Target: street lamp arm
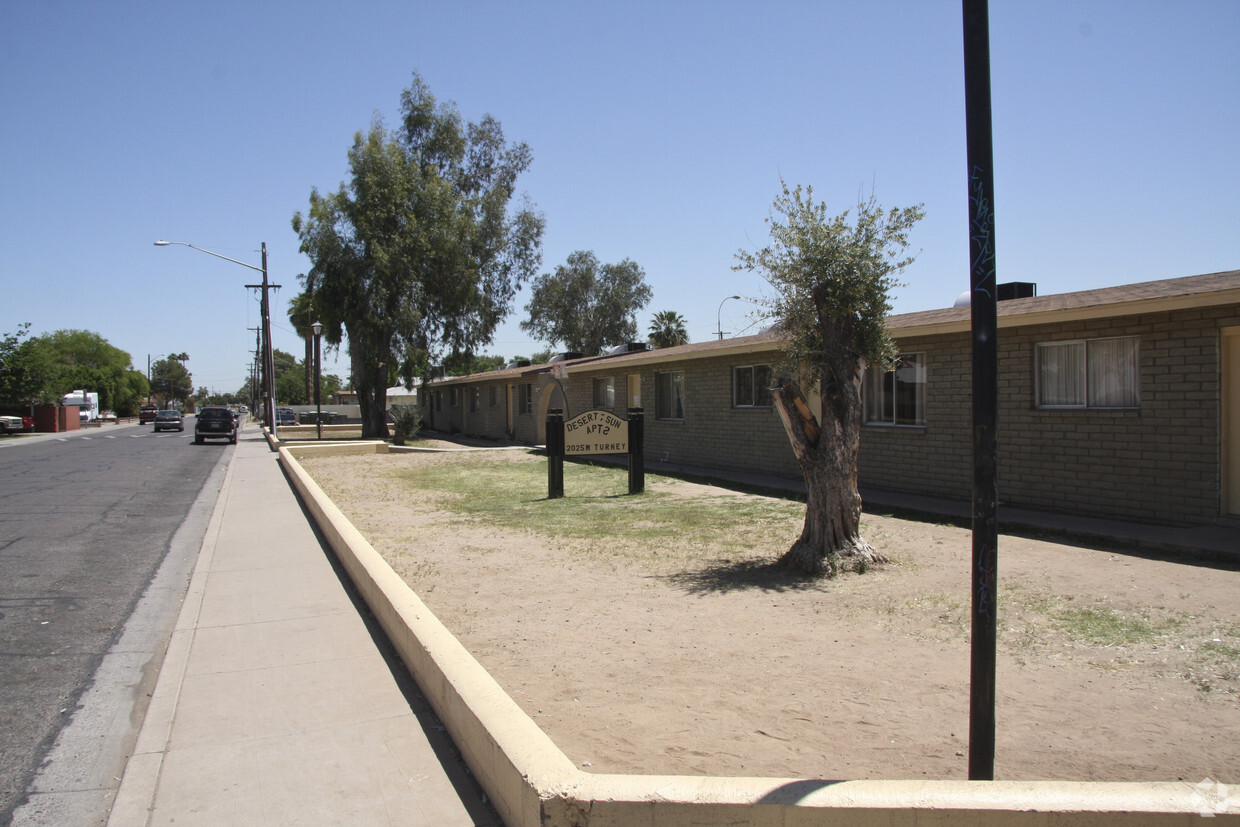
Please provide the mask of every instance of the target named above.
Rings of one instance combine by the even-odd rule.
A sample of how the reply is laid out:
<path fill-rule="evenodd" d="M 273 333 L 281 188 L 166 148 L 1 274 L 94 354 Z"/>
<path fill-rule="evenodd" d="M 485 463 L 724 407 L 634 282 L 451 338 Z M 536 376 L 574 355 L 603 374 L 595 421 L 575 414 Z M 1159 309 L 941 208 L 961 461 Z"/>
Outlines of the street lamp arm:
<path fill-rule="evenodd" d="M 269 428 L 273 437 L 278 436 L 278 428 L 275 415 L 274 360 L 272 341 L 269 298 L 268 293 L 272 286 L 268 282 L 267 244 L 262 242 L 261 255 L 262 266 L 257 266 L 184 242 L 157 240 L 155 246 L 168 246 L 172 245 L 185 246 L 242 266 L 262 274 L 261 312 L 262 316 L 261 341 L 263 360 L 264 409 Z"/>
<path fill-rule="evenodd" d="M 259 272 L 265 272 L 262 267 L 257 266 L 235 259 L 231 258 L 197 246 L 184 242 L 158 240 L 154 242 L 154 246 L 167 246 L 174 245 L 185 246 L 205 253 L 240 265 Z"/>
<path fill-rule="evenodd" d="M 738 295 L 733 295 L 724 298 L 720 303 L 717 312 L 717 328 L 719 340 L 722 341 L 723 335 L 721 327 L 721 310 L 724 303 L 729 300 L 738 300 L 742 297 Z"/>

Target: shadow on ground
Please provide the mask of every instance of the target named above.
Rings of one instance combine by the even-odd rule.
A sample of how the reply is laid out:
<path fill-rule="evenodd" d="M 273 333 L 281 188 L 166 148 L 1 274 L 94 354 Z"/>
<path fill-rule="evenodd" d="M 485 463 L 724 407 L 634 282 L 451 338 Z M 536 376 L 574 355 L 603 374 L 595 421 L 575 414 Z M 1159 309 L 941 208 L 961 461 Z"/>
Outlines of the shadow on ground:
<path fill-rule="evenodd" d="M 778 593 L 813 590 L 823 587 L 826 578 L 808 576 L 794 572 L 780 565 L 776 560 L 766 561 L 718 559 L 698 570 L 670 575 L 663 579 L 691 594 L 724 593 L 748 589 L 758 589 L 769 592 Z"/>

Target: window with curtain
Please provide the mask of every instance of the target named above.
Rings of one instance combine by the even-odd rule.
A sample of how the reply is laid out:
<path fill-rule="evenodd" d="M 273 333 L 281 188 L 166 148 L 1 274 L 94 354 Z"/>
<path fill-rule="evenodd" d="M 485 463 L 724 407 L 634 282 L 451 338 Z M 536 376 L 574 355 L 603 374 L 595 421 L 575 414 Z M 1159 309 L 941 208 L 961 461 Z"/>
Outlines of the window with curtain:
<path fill-rule="evenodd" d="M 772 407 L 771 387 L 772 383 L 772 370 L 770 365 L 740 366 L 733 369 L 733 407 Z"/>
<path fill-rule="evenodd" d="M 868 366 L 864 377 L 863 392 L 866 424 L 878 424 L 919 426 L 925 424 L 925 401 L 926 373 L 923 354 L 901 354 L 887 371 Z"/>
<path fill-rule="evenodd" d="M 680 370 L 672 372 L 659 372 L 655 374 L 656 406 L 656 419 L 684 419 L 683 396 L 683 374 Z"/>
<path fill-rule="evenodd" d="M 1138 365 L 1139 337 L 1111 338 L 1037 344 L 1037 407 L 1045 408 L 1139 408 L 1139 388 Z"/>
<path fill-rule="evenodd" d="M 523 383 L 518 386 L 518 413 L 523 414 L 532 414 L 532 384 L 528 383 Z"/>

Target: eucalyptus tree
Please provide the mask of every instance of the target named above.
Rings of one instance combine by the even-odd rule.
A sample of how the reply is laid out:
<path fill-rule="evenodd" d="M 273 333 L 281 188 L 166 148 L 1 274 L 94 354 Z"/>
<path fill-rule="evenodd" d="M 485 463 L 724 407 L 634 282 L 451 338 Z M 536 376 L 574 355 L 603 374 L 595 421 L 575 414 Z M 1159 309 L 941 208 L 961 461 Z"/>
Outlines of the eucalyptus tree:
<path fill-rule="evenodd" d="M 786 374 L 773 398 L 804 476 L 808 496 L 803 534 L 781 558 L 786 565 L 802 572 L 834 574 L 841 568 L 862 569 L 885 558 L 860 535 L 861 498 L 856 484 L 862 420 L 862 380 L 867 363 L 885 371 L 892 363 L 896 350 L 884 322 L 890 310 L 889 292 L 898 285 L 895 278 L 914 258 L 903 257 L 912 227 L 925 215 L 921 205 L 886 211 L 871 198 L 858 204 L 850 222 L 849 211 L 830 217 L 825 204 L 814 204 L 812 188 L 790 188 L 785 182 L 767 221 L 772 243 L 755 253 L 739 251 L 737 268 L 759 272 L 775 291 L 768 309 L 785 333 Z M 796 377 L 821 394 L 821 423 L 806 404 Z"/>
<path fill-rule="evenodd" d="M 529 167 L 533 155 L 524 143 L 507 144 L 500 123 L 489 115 L 466 124 L 453 103 L 439 103 L 417 73 L 401 96 L 401 125 L 392 131 L 376 116 L 366 133 L 358 132 L 348 154 L 350 177 L 335 193 L 311 192 L 308 212 L 294 214 L 292 224 L 313 267 L 306 275 L 306 288 L 313 291 L 329 345 L 347 340 L 353 386 L 358 394 L 365 437 L 386 436 L 386 389 L 397 377 L 410 387 L 415 377 L 429 377 L 431 364 L 447 353 L 474 352 L 489 343 L 497 326 L 510 311 L 515 292 L 538 270 L 544 219 L 516 189 L 517 178 Z"/>
<path fill-rule="evenodd" d="M 605 347 L 633 341 L 637 336 L 636 313 L 648 304 L 652 293 L 641 267 L 629 259 L 613 264 L 602 264 L 592 251 L 576 251 L 569 255 L 565 264 L 558 265 L 553 273 L 541 275 L 534 281 L 530 303 L 525 307 L 530 317 L 519 324 L 522 329 L 551 344 L 563 343 L 567 350 L 595 356 Z"/>
<path fill-rule="evenodd" d="M 651 346 L 657 349 L 677 346 L 689 343 L 685 317 L 672 311 L 660 311 L 654 315 L 649 330 L 648 341 Z"/>

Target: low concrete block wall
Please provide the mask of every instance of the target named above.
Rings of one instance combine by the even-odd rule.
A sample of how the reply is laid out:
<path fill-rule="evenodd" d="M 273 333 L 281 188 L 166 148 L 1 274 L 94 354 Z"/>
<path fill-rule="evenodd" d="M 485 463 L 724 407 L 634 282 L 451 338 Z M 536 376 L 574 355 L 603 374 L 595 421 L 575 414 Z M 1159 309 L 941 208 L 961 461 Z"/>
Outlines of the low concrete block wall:
<path fill-rule="evenodd" d="M 307 474 L 287 447 L 280 447 L 280 459 L 300 496 L 503 818 L 509 827 L 668 827 L 711 824 L 752 825 L 756 827 L 809 827 L 813 825 L 1011 825 L 1195 825 L 1203 815 L 1220 817 L 1210 824 L 1240 824 L 1240 800 L 1221 801 L 1189 782 L 1129 783 L 1034 781 L 838 781 L 802 779 L 589 774 L 578 769 L 501 688 L 388 565 Z M 298 453 L 328 450 L 334 446 L 298 446 Z"/>

